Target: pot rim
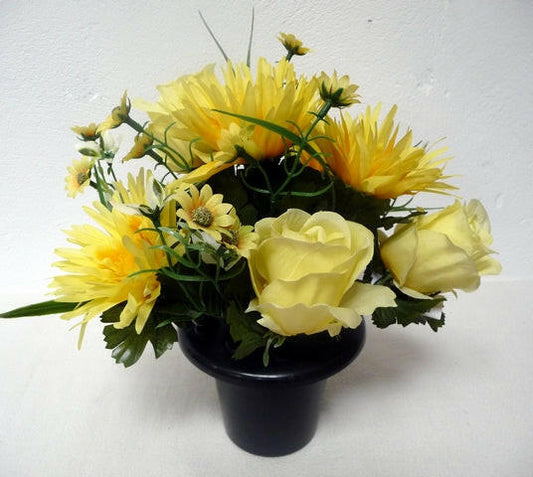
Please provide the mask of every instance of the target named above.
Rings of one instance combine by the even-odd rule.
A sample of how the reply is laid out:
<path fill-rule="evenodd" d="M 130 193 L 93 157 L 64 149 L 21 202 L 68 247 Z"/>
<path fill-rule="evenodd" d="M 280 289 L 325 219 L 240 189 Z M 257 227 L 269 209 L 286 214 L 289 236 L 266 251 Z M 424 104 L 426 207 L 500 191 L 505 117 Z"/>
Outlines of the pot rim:
<path fill-rule="evenodd" d="M 210 329 L 207 338 L 198 334 L 194 327 L 178 328 L 179 345 L 185 356 L 197 367 L 214 378 L 240 385 L 285 385 L 289 384 L 300 385 L 311 384 L 326 379 L 342 370 L 356 358 L 363 347 L 366 336 L 364 319 L 356 329 L 344 328 L 337 337 L 321 336 L 303 336 L 299 339 L 288 340 L 279 348 L 270 350 L 270 362 L 268 367 L 263 366 L 261 352 L 257 351 L 238 361 L 231 357 L 232 352 L 226 344 L 227 331 L 216 321 L 218 329 Z"/>

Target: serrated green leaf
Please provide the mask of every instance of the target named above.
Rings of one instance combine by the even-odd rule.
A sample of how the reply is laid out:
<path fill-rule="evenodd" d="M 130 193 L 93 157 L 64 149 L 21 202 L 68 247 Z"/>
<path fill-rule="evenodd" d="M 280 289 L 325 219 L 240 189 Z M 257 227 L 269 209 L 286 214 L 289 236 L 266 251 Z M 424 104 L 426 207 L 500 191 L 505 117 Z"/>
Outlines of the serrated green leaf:
<path fill-rule="evenodd" d="M 374 324 L 379 328 L 385 328 L 391 325 L 396 323 L 396 314 L 393 308 L 377 308 L 372 316 L 372 320 Z"/>
<path fill-rule="evenodd" d="M 238 360 L 243 358 L 249 355 L 261 347 L 265 346 L 265 340 L 260 336 L 251 334 L 245 337 L 244 337 L 237 347 L 232 357 Z"/>
<path fill-rule="evenodd" d="M 107 310 L 102 313 L 100 318 L 102 323 L 116 323 L 120 321 L 120 315 L 124 307 L 125 306 L 119 304 Z"/>
<path fill-rule="evenodd" d="M 444 325 L 444 314 L 438 319 L 426 316 L 425 313 L 442 303 L 445 299 L 442 297 L 431 299 L 416 299 L 409 297 L 396 297 L 397 308 L 380 308 L 376 309 L 372 316 L 372 320 L 375 325 L 380 328 L 385 328 L 396 323 L 405 327 L 411 324 L 428 324 L 434 332 Z"/>
<path fill-rule="evenodd" d="M 178 341 L 178 337 L 177 332 L 171 323 L 165 325 L 160 327 L 156 327 L 153 332 L 150 336 L 150 341 L 153 347 L 155 354 L 156 358 L 158 358 L 168 350 L 172 349 L 174 343 Z"/>
<path fill-rule="evenodd" d="M 249 314 L 242 313 L 238 308 L 235 303 L 231 303 L 226 315 L 226 320 L 229 326 L 232 339 L 239 344 L 233 356 L 236 359 L 241 359 L 247 356 L 257 349 L 266 345 L 268 341 L 265 330 L 261 328 Z"/>
<path fill-rule="evenodd" d="M 112 349 L 112 356 L 117 363 L 122 363 L 126 368 L 137 362 L 142 355 L 148 341 L 147 333 L 136 334 L 134 323 L 127 327 L 122 329 L 117 329 L 112 325 L 105 326 L 103 332 L 107 349 Z"/>
<path fill-rule="evenodd" d="M 433 331 L 436 332 L 445 324 L 445 315 L 446 314 L 442 313 L 440 318 L 439 319 L 427 317 L 426 316 L 427 322 Z"/>
<path fill-rule="evenodd" d="M 22 307 L 0 314 L 0 318 L 15 318 L 33 316 L 38 316 L 62 313 L 74 310 L 80 303 L 59 302 L 54 300 L 51 300 Z"/>

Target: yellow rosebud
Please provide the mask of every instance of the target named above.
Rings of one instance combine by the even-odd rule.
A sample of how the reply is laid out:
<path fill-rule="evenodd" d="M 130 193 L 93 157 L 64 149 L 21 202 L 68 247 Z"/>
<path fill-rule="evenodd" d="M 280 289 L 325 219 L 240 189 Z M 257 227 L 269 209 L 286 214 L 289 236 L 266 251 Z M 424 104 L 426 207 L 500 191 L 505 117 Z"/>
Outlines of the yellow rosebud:
<path fill-rule="evenodd" d="M 111 113 L 103 122 L 98 125 L 97 132 L 99 133 L 106 130 L 115 128 L 119 126 L 123 123 L 125 119 L 128 115 L 131 107 L 131 103 L 127 97 L 127 91 L 125 91 L 122 97 L 120 105 L 114 108 Z"/>
<path fill-rule="evenodd" d="M 448 292 L 458 289 L 473 291 L 479 287 L 481 275 L 497 274 L 502 270 L 499 262 L 490 256 L 493 252 L 489 247 L 492 242 L 489 219 L 483 205 L 477 200 L 473 200 L 463 207 L 459 201 L 439 212 L 417 218 L 410 224 L 397 227 L 394 234 L 381 244 L 381 256 L 384 263 L 393 275 L 396 284 L 405 294 L 418 298 L 425 298 L 430 294 Z"/>
<path fill-rule="evenodd" d="M 327 102 L 330 102 L 332 107 L 341 108 L 348 106 L 355 103 L 359 103 L 359 96 L 355 93 L 360 86 L 350 83 L 350 78 L 346 75 L 339 78 L 337 77 L 337 73 L 335 70 L 333 76 L 329 76 L 323 71 L 319 79 L 320 83 L 320 95 L 323 100 Z"/>
<path fill-rule="evenodd" d="M 292 34 L 280 33 L 278 39 L 283 45 L 287 49 L 289 58 L 295 55 L 303 56 L 311 50 L 305 46 L 304 48 L 302 41 L 297 38 Z"/>
<path fill-rule="evenodd" d="M 258 323 L 281 335 L 312 334 L 327 330 L 333 336 L 339 333 L 342 327 L 356 328 L 361 322 L 361 315 L 370 314 L 378 307 L 396 306 L 394 301 L 395 295 L 389 288 L 356 282 L 357 277 L 363 272 L 373 255 L 373 234 L 362 225 L 348 221 L 335 212 L 323 211 L 311 215 L 299 209 L 290 209 L 279 217 L 262 219 L 255 224 L 255 230 L 259 237 L 258 247 L 251 250 L 248 262 L 253 287 L 257 297 L 251 301 L 247 311 L 259 311 L 262 316 Z"/>
<path fill-rule="evenodd" d="M 144 156 L 148 147 L 152 145 L 153 139 L 149 136 L 143 133 L 135 137 L 134 141 L 134 145 L 127 155 L 121 161 L 125 162 L 132 159 L 140 158 Z"/>

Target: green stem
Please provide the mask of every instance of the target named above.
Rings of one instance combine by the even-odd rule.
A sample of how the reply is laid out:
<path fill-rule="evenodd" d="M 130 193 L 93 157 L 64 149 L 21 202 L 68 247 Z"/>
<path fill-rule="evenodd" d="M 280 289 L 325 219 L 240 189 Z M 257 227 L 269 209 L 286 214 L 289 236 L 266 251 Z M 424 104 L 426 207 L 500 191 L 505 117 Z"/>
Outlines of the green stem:
<path fill-rule="evenodd" d="M 166 144 L 147 131 L 145 129 L 142 125 L 133 119 L 129 115 L 124 117 L 124 123 L 128 125 L 138 132 L 144 134 L 149 137 L 154 141 L 162 145 L 167 148 L 171 151 L 176 152 Z M 178 178 L 172 170 L 168 166 L 163 158 L 152 149 L 146 150 L 146 154 L 153 158 L 157 163 L 164 166 L 169 172 L 176 180 Z"/>
<path fill-rule="evenodd" d="M 160 223 L 159 217 L 152 217 L 152 221 L 163 244 L 167 249 L 168 247 L 163 233 L 159 228 L 161 225 L 161 221 Z M 173 266 L 169 252 L 165 249 L 165 253 L 169 267 L 172 271 L 173 270 Z"/>
<path fill-rule="evenodd" d="M 330 100 L 327 100 L 316 115 L 315 119 L 308 130 L 302 138 L 302 139 L 298 145 L 298 150 L 296 153 L 292 167 L 283 183 L 271 196 L 271 208 L 276 200 L 277 196 L 281 194 L 293 179 L 299 175 L 297 171 L 298 166 L 301 162 L 300 159 L 303 151 L 309 142 L 309 136 L 318 123 L 324 119 L 331 108 L 332 104 Z"/>
<path fill-rule="evenodd" d="M 105 193 L 104 193 L 102 185 L 102 180 L 104 180 L 100 177 L 97 165 L 96 164 L 92 167 L 94 168 L 94 173 L 96 180 L 96 188 L 98 192 L 100 203 L 110 210 L 111 209 L 109 204 L 105 197 Z"/>

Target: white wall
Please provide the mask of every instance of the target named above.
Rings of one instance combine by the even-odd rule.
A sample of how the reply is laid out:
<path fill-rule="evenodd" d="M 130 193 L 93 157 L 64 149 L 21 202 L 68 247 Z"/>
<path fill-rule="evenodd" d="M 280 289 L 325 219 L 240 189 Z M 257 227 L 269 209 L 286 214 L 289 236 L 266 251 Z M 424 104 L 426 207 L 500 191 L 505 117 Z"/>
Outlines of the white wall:
<path fill-rule="evenodd" d="M 417 139 L 434 140 L 444 136 L 454 158 L 447 172 L 462 175 L 454 180 L 464 198 L 480 197 L 492 217 L 495 245 L 504 268 L 502 279 L 532 278 L 533 262 L 529 241 L 533 233 L 532 167 L 533 133 L 530 117 L 533 106 L 532 86 L 533 4 L 527 0 L 443 0 L 273 1 L 197 1 L 188 0 L 130 1 L 27 1 L 5 0 L 0 3 L 0 137 L 2 146 L 0 202 L 4 219 L 0 234 L 0 250 L 3 271 L 0 275 L 0 294 L 20 293 L 27 289 L 45 292 L 48 280 L 53 274 L 54 248 L 65 244 L 61 230 L 86 221 L 80 205 L 97 199 L 91 193 L 77 200 L 68 199 L 63 192 L 66 168 L 76 156 L 70 125 L 101 121 L 127 87 L 130 97 L 156 98 L 155 85 L 195 71 L 205 64 L 222 60 L 196 15 L 200 8 L 232 58 L 244 60 L 251 7 L 255 5 L 256 23 L 254 57 L 262 55 L 274 61 L 283 53 L 275 37 L 280 31 L 297 33 L 314 52 L 296 60 L 297 69 L 308 74 L 336 69 L 358 83 L 365 103 L 398 104 L 401 123 L 412 127 Z"/>

